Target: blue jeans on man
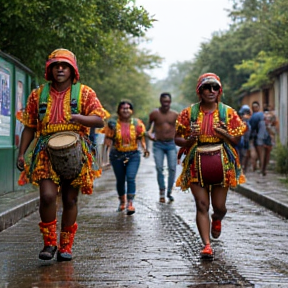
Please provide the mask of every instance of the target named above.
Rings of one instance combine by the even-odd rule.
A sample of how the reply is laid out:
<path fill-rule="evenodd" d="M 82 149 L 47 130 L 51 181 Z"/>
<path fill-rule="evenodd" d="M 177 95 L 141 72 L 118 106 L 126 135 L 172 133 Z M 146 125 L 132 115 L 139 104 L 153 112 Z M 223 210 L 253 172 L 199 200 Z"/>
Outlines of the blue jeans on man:
<path fill-rule="evenodd" d="M 166 141 L 160 141 L 156 140 L 158 141 L 153 142 L 153 153 L 156 166 L 157 176 L 157 180 L 160 192 L 160 202 L 165 202 L 165 191 L 166 187 L 165 182 L 165 178 L 163 173 L 164 169 L 164 160 L 165 154 L 167 158 L 168 170 L 168 175 L 167 196 L 171 202 L 175 199 L 171 196 L 172 190 L 174 183 L 176 174 L 177 156 L 177 151 L 176 146 L 174 140 Z M 164 196 L 164 201 L 163 199 Z"/>

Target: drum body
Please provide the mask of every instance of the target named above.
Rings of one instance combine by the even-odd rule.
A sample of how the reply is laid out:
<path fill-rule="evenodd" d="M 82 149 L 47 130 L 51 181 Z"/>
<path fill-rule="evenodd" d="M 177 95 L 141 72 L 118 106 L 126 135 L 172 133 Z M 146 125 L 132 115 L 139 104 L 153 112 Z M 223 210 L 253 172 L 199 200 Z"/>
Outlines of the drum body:
<path fill-rule="evenodd" d="M 223 144 L 213 144 L 211 145 L 205 145 L 197 147 L 197 157 L 198 175 L 201 186 L 209 185 L 222 184 L 224 179 L 223 158 Z"/>
<path fill-rule="evenodd" d="M 74 179 L 80 174 L 83 164 L 83 154 L 80 139 L 78 134 L 71 131 L 67 131 L 63 132 L 58 132 L 51 136 L 48 142 L 48 150 L 52 166 L 56 173 L 60 175 L 64 179 Z"/>

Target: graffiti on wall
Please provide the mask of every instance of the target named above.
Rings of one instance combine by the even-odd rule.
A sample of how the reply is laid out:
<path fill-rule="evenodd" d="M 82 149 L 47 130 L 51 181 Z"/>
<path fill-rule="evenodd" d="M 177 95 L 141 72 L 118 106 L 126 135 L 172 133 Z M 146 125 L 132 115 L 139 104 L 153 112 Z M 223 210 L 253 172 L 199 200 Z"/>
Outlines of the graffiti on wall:
<path fill-rule="evenodd" d="M 24 91 L 24 85 L 22 81 L 17 81 L 16 92 L 17 97 L 16 98 L 15 107 L 15 111 L 18 111 L 23 109 Z M 15 144 L 18 148 L 19 147 L 21 135 L 24 128 L 24 126 L 20 121 L 16 119 L 15 134 Z"/>
<path fill-rule="evenodd" d="M 0 70 L 0 136 L 9 136 L 10 134 L 11 105 L 10 84 L 10 74 L 9 74 L 2 70 Z"/>

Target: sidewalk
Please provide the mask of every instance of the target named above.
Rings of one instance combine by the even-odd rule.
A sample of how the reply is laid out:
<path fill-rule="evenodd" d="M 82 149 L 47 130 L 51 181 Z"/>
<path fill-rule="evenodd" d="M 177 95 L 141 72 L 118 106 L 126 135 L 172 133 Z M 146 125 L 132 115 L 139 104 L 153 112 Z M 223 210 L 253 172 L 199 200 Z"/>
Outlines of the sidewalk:
<path fill-rule="evenodd" d="M 24 190 L 7 193 L 7 194 L 0 196 L 0 232 L 5 229 L 13 225 L 23 218 L 34 212 L 38 209 L 39 203 L 39 194 L 38 189 L 31 186 L 32 185 L 27 185 Z"/>
<path fill-rule="evenodd" d="M 241 194 L 276 213 L 288 219 L 288 184 L 285 176 L 280 175 L 272 171 L 268 171 L 267 176 L 262 176 L 257 172 L 248 172 L 246 175 L 247 182 L 239 186 L 234 190 Z"/>
<path fill-rule="evenodd" d="M 265 177 L 261 177 L 257 172 L 249 172 L 246 174 L 247 182 L 237 187 L 235 191 L 239 193 L 278 214 L 288 219 L 288 183 L 284 183 L 284 177 L 269 170 Z M 26 191 L 12 192 L 2 196 L 0 196 L 0 232 L 16 223 L 21 219 L 37 210 L 39 205 L 39 196 L 37 188 L 33 189 L 30 186 Z"/>

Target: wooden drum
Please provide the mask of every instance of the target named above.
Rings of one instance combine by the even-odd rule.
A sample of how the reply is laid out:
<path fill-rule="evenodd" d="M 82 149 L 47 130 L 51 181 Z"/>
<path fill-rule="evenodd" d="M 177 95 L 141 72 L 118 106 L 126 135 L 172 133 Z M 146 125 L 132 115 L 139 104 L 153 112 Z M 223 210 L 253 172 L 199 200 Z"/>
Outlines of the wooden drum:
<path fill-rule="evenodd" d="M 205 145 L 197 147 L 197 153 L 198 175 L 201 186 L 207 185 L 222 184 L 224 179 L 223 158 L 223 144 L 213 144 L 211 145 Z"/>
<path fill-rule="evenodd" d="M 48 142 L 48 150 L 53 169 L 55 170 L 55 172 L 65 179 L 74 179 L 80 174 L 83 164 L 83 154 L 80 139 L 78 134 L 71 131 L 67 131 L 63 132 L 58 132 L 51 136 Z"/>

